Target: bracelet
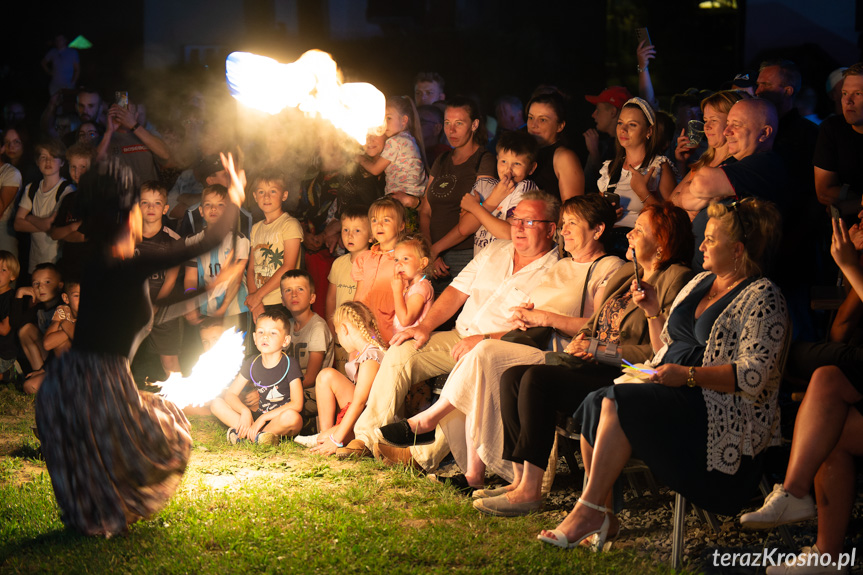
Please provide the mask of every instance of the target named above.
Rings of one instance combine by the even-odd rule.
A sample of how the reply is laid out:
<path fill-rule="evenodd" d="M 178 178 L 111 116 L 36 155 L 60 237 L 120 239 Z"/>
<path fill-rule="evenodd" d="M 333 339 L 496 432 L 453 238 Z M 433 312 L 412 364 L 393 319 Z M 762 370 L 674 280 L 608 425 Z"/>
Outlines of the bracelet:
<path fill-rule="evenodd" d="M 197 291 L 198 288 L 190 287 L 192 288 L 189 288 L 185 289 L 184 293 L 189 293 L 191 291 Z"/>
<path fill-rule="evenodd" d="M 650 320 L 656 319 L 659 317 L 663 314 L 663 310 L 661 308 L 655 315 L 651 316 L 645 316 L 645 319 Z"/>
<path fill-rule="evenodd" d="M 141 127 L 141 124 L 138 122 L 136 122 L 132 127 L 130 130 L 131 132 L 135 132 L 137 129 Z"/>
<path fill-rule="evenodd" d="M 686 385 L 689 387 L 694 387 L 696 386 L 695 375 L 695 367 L 690 365 L 688 373 L 688 377 L 686 381 Z"/>
<path fill-rule="evenodd" d="M 640 73 L 644 72 L 648 70 L 648 66 L 641 67 L 640 65 L 637 65 L 637 71 Z"/>
<path fill-rule="evenodd" d="M 344 446 L 344 444 L 336 441 L 331 433 L 329 436 L 329 438 L 335 446 L 339 448 L 343 448 Z"/>

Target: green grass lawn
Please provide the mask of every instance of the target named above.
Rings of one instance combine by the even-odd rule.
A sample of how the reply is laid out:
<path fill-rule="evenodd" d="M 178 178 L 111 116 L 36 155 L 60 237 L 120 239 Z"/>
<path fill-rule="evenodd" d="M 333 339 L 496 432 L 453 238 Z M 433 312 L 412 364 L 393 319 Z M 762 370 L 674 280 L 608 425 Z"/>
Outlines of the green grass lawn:
<path fill-rule="evenodd" d="M 502 519 L 482 516 L 471 507 L 470 500 L 405 468 L 391 468 L 370 459 L 346 462 L 307 454 L 306 449 L 288 441 L 278 447 L 228 446 L 222 426 L 206 418 L 192 418 L 194 444 L 192 459 L 181 486 L 162 513 L 132 526 L 128 535 L 110 539 L 88 538 L 66 530 L 61 522 L 49 479 L 30 428 L 33 423 L 32 400 L 8 388 L 0 388 L 0 572 L 21 573 L 421 573 L 665 573 L 671 570 L 629 550 L 595 554 L 580 550 L 564 551 L 539 543 L 535 538 L 540 529 L 556 526 L 563 516 L 558 510 L 522 518 Z"/>

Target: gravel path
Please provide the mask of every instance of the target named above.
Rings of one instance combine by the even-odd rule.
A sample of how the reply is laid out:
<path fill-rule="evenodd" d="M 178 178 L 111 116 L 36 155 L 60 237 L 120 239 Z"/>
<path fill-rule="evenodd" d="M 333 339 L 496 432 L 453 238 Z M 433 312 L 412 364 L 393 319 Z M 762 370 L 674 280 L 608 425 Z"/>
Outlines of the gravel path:
<path fill-rule="evenodd" d="M 714 566 L 714 554 L 749 552 L 763 553 L 763 549 L 777 549 L 776 553 L 798 552 L 800 547 L 813 544 L 816 536 L 816 521 L 788 527 L 796 548 L 786 547 L 777 531 L 745 531 L 740 528 L 737 517 L 717 516 L 720 531 L 716 534 L 688 505 L 685 534 L 684 567 L 692 571 L 710 574 L 748 574 L 765 573 L 764 568 Z M 640 493 L 636 493 L 628 484 L 624 491 L 625 507 L 619 515 L 621 530 L 618 538 L 610 543 L 610 549 L 634 549 L 660 563 L 670 563 L 672 544 L 672 523 L 674 494 L 661 485 L 655 494 L 643 479 L 636 477 Z M 581 479 L 575 480 L 562 457 L 553 486 L 546 500 L 545 512 L 561 520 L 574 506 L 581 489 Z M 849 552 L 856 546 L 857 567 L 850 572 L 863 574 L 863 497 L 858 496 L 846 540 L 845 550 Z M 457 466 L 450 460 L 440 468 L 439 476 L 450 476 L 460 472 Z M 863 477 L 858 477 L 858 494 L 863 493 Z M 753 500 L 751 509 L 757 508 L 763 500 Z"/>

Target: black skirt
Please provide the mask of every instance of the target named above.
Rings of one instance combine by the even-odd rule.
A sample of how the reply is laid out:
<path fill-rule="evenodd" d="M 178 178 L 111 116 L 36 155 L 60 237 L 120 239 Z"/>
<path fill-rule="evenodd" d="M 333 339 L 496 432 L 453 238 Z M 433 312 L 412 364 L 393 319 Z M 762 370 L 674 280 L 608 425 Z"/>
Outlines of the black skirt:
<path fill-rule="evenodd" d="M 602 401 L 606 397 L 616 400 L 620 424 L 632 447 L 632 457 L 643 460 L 658 480 L 703 509 L 725 515 L 735 515 L 746 505 L 757 489 L 762 475 L 763 452 L 755 457 L 742 456 L 737 472 L 731 475 L 715 470 L 707 471 L 707 411 L 701 388 L 684 387 L 672 388 L 657 384 L 619 384 L 596 391 L 586 398 L 579 411 L 583 437 L 594 446 Z"/>
<path fill-rule="evenodd" d="M 179 484 L 190 456 L 192 442 L 189 421 L 174 404 L 155 395 L 138 391 L 132 377 L 127 359 L 121 356 L 89 354 L 72 349 L 50 364 L 36 400 L 36 421 L 42 445 L 42 451 L 64 523 L 84 534 L 110 536 L 126 532 L 128 524 L 151 515 L 163 508 Z"/>

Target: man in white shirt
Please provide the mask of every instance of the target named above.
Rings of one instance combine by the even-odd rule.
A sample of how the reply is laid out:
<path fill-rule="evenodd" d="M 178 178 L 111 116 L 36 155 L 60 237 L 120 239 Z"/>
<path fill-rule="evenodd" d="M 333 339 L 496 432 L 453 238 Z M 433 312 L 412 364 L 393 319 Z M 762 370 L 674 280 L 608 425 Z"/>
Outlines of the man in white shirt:
<path fill-rule="evenodd" d="M 376 444 L 374 429 L 395 421 L 402 416 L 404 400 L 411 385 L 450 372 L 458 360 L 484 339 L 499 338 L 511 329 L 509 321 L 512 307 L 527 302 L 532 289 L 538 286 L 542 277 L 559 258 L 553 244 L 560 204 L 556 199 L 542 192 L 529 192 L 516 207 L 510 220 L 513 239 L 494 242 L 476 256 L 441 295 L 420 324 L 395 335 L 381 365 L 362 414 L 355 425 L 355 439 L 339 451 L 338 455 L 360 454 L 373 448 L 386 460 L 434 469 L 449 451 L 444 434 L 438 429 L 433 443 L 402 449 Z M 464 304 L 456 322 L 455 330 L 432 333 L 434 329 L 452 316 Z"/>

